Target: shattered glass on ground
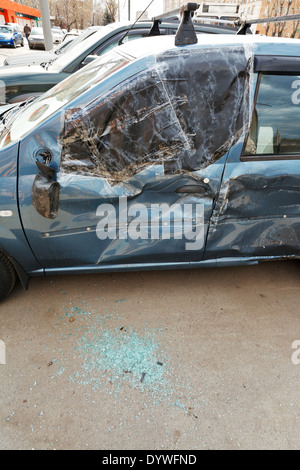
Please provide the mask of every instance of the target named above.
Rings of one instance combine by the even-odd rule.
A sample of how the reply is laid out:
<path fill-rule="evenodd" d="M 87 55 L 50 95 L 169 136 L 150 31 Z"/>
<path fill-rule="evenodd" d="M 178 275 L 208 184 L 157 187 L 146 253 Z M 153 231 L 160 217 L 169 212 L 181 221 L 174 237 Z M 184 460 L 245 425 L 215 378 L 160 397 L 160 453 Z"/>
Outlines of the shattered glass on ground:
<path fill-rule="evenodd" d="M 51 378 L 56 381 L 64 377 L 69 379 L 72 383 L 89 388 L 95 393 L 106 393 L 114 396 L 116 400 L 129 393 L 136 393 L 143 398 L 145 404 L 149 402 L 158 405 L 164 403 L 170 406 L 182 409 L 186 414 L 190 414 L 189 408 L 182 403 L 184 390 L 184 401 L 193 402 L 194 409 L 201 405 L 201 400 L 187 397 L 192 390 L 192 386 L 178 371 L 174 371 L 170 356 L 172 352 L 168 350 L 166 339 L 167 335 L 167 327 L 159 326 L 153 329 L 148 321 L 143 320 L 143 313 L 139 314 L 140 328 L 134 328 L 127 326 L 128 320 L 120 310 L 126 299 L 116 300 L 116 311 L 105 310 L 101 313 L 95 312 L 86 305 L 65 307 L 64 314 L 60 316 L 57 325 L 58 331 L 61 335 L 61 343 L 72 341 L 74 354 L 72 359 L 66 357 L 64 348 L 56 350 L 51 361 L 57 371 Z M 77 363 L 76 370 L 72 365 Z"/>
<path fill-rule="evenodd" d="M 132 388 L 143 388 L 152 392 L 155 390 L 157 394 L 161 396 L 165 393 L 166 381 L 164 377 L 164 363 L 160 362 L 159 345 L 153 334 L 147 333 L 142 336 L 133 330 L 125 331 L 113 331 L 107 330 L 99 332 L 89 332 L 81 338 L 77 350 L 82 361 L 82 370 L 74 375 L 73 379 L 84 385 L 88 384 L 92 385 L 95 391 L 99 388 L 108 383 L 114 386 L 116 394 L 127 382 Z"/>

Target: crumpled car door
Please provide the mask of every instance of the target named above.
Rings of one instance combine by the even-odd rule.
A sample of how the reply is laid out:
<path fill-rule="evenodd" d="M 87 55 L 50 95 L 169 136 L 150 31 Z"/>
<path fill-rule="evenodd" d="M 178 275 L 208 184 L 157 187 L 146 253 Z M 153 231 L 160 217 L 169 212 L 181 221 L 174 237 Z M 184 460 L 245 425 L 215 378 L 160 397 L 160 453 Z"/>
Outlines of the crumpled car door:
<path fill-rule="evenodd" d="M 249 132 L 244 135 L 244 139 L 231 150 L 226 166 L 219 196 L 212 217 L 207 244 L 206 259 L 223 257 L 268 259 L 300 256 L 300 126 L 300 61 L 295 58 L 276 57 L 271 59 L 262 66 L 258 76 L 255 107 Z"/>
<path fill-rule="evenodd" d="M 249 117 L 249 80 L 251 69 L 251 55 L 242 47 L 229 46 L 219 50 L 180 50 L 157 57 L 155 65 L 124 81 L 118 86 L 84 106 L 67 106 L 62 115 L 49 121 L 25 138 L 20 147 L 20 207 L 23 224 L 30 244 L 37 258 L 46 269 L 133 266 L 142 267 L 202 261 L 211 215 L 218 195 L 228 150 L 238 140 Z"/>

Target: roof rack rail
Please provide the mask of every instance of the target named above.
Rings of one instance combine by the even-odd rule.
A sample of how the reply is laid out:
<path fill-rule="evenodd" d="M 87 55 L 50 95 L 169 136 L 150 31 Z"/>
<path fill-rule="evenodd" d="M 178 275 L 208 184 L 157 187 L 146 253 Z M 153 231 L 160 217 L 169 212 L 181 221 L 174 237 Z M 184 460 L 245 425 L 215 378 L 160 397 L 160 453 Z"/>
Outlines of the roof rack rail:
<path fill-rule="evenodd" d="M 192 18 L 194 13 L 200 6 L 200 4 L 192 2 L 190 2 L 177 9 L 173 10 L 152 18 L 153 24 L 152 28 L 148 36 L 153 36 L 160 35 L 159 25 L 161 24 L 163 19 L 167 19 L 176 15 L 181 14 L 181 20 L 175 38 L 175 45 L 180 46 L 194 44 L 198 43 L 194 25 Z"/>
<path fill-rule="evenodd" d="M 243 22 L 235 22 L 237 23 L 235 24 L 240 26 L 240 28 L 237 33 L 239 35 L 245 35 L 250 27 L 251 25 L 256 24 L 266 23 L 291 21 L 300 20 L 300 14 L 295 14 L 293 15 L 289 15 L 274 17 L 255 19 L 251 20 L 247 20 Z"/>
<path fill-rule="evenodd" d="M 242 24 L 236 20 L 230 20 L 217 18 L 209 17 L 204 17 L 200 20 L 195 21 L 196 24 L 201 24 L 201 26 L 206 23 L 213 23 L 213 24 L 217 23 L 221 25 L 223 24 L 227 24 L 235 26 Z"/>

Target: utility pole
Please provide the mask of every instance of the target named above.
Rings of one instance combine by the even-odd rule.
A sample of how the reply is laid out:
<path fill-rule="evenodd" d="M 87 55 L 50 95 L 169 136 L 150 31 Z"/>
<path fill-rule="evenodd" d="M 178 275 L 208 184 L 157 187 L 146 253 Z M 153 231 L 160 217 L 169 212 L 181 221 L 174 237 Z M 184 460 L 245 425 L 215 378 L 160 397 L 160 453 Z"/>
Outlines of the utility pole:
<path fill-rule="evenodd" d="M 41 11 L 42 25 L 44 34 L 45 42 L 45 50 L 48 51 L 52 49 L 53 49 L 53 41 L 51 28 L 50 15 L 49 5 L 48 0 L 39 0 L 40 10 Z"/>
<path fill-rule="evenodd" d="M 95 4 L 95 0 L 92 0 L 92 26 L 94 26 L 95 20 L 95 8 L 96 8 Z"/>
<path fill-rule="evenodd" d="M 131 0 L 128 0 L 128 21 L 130 21 L 131 13 L 131 2 L 130 4 Z"/>

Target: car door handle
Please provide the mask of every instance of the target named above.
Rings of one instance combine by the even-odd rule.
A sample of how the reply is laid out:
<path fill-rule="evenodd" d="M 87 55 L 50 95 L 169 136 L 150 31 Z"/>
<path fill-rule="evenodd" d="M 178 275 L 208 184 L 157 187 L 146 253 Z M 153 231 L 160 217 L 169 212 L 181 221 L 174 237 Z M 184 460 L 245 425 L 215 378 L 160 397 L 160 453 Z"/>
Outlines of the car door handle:
<path fill-rule="evenodd" d="M 176 189 L 176 193 L 182 194 L 180 193 L 195 194 L 203 194 L 207 193 L 208 190 L 209 189 L 204 186 L 202 186 L 198 184 L 197 185 L 193 184 L 195 185 L 185 185 L 180 187 Z"/>

